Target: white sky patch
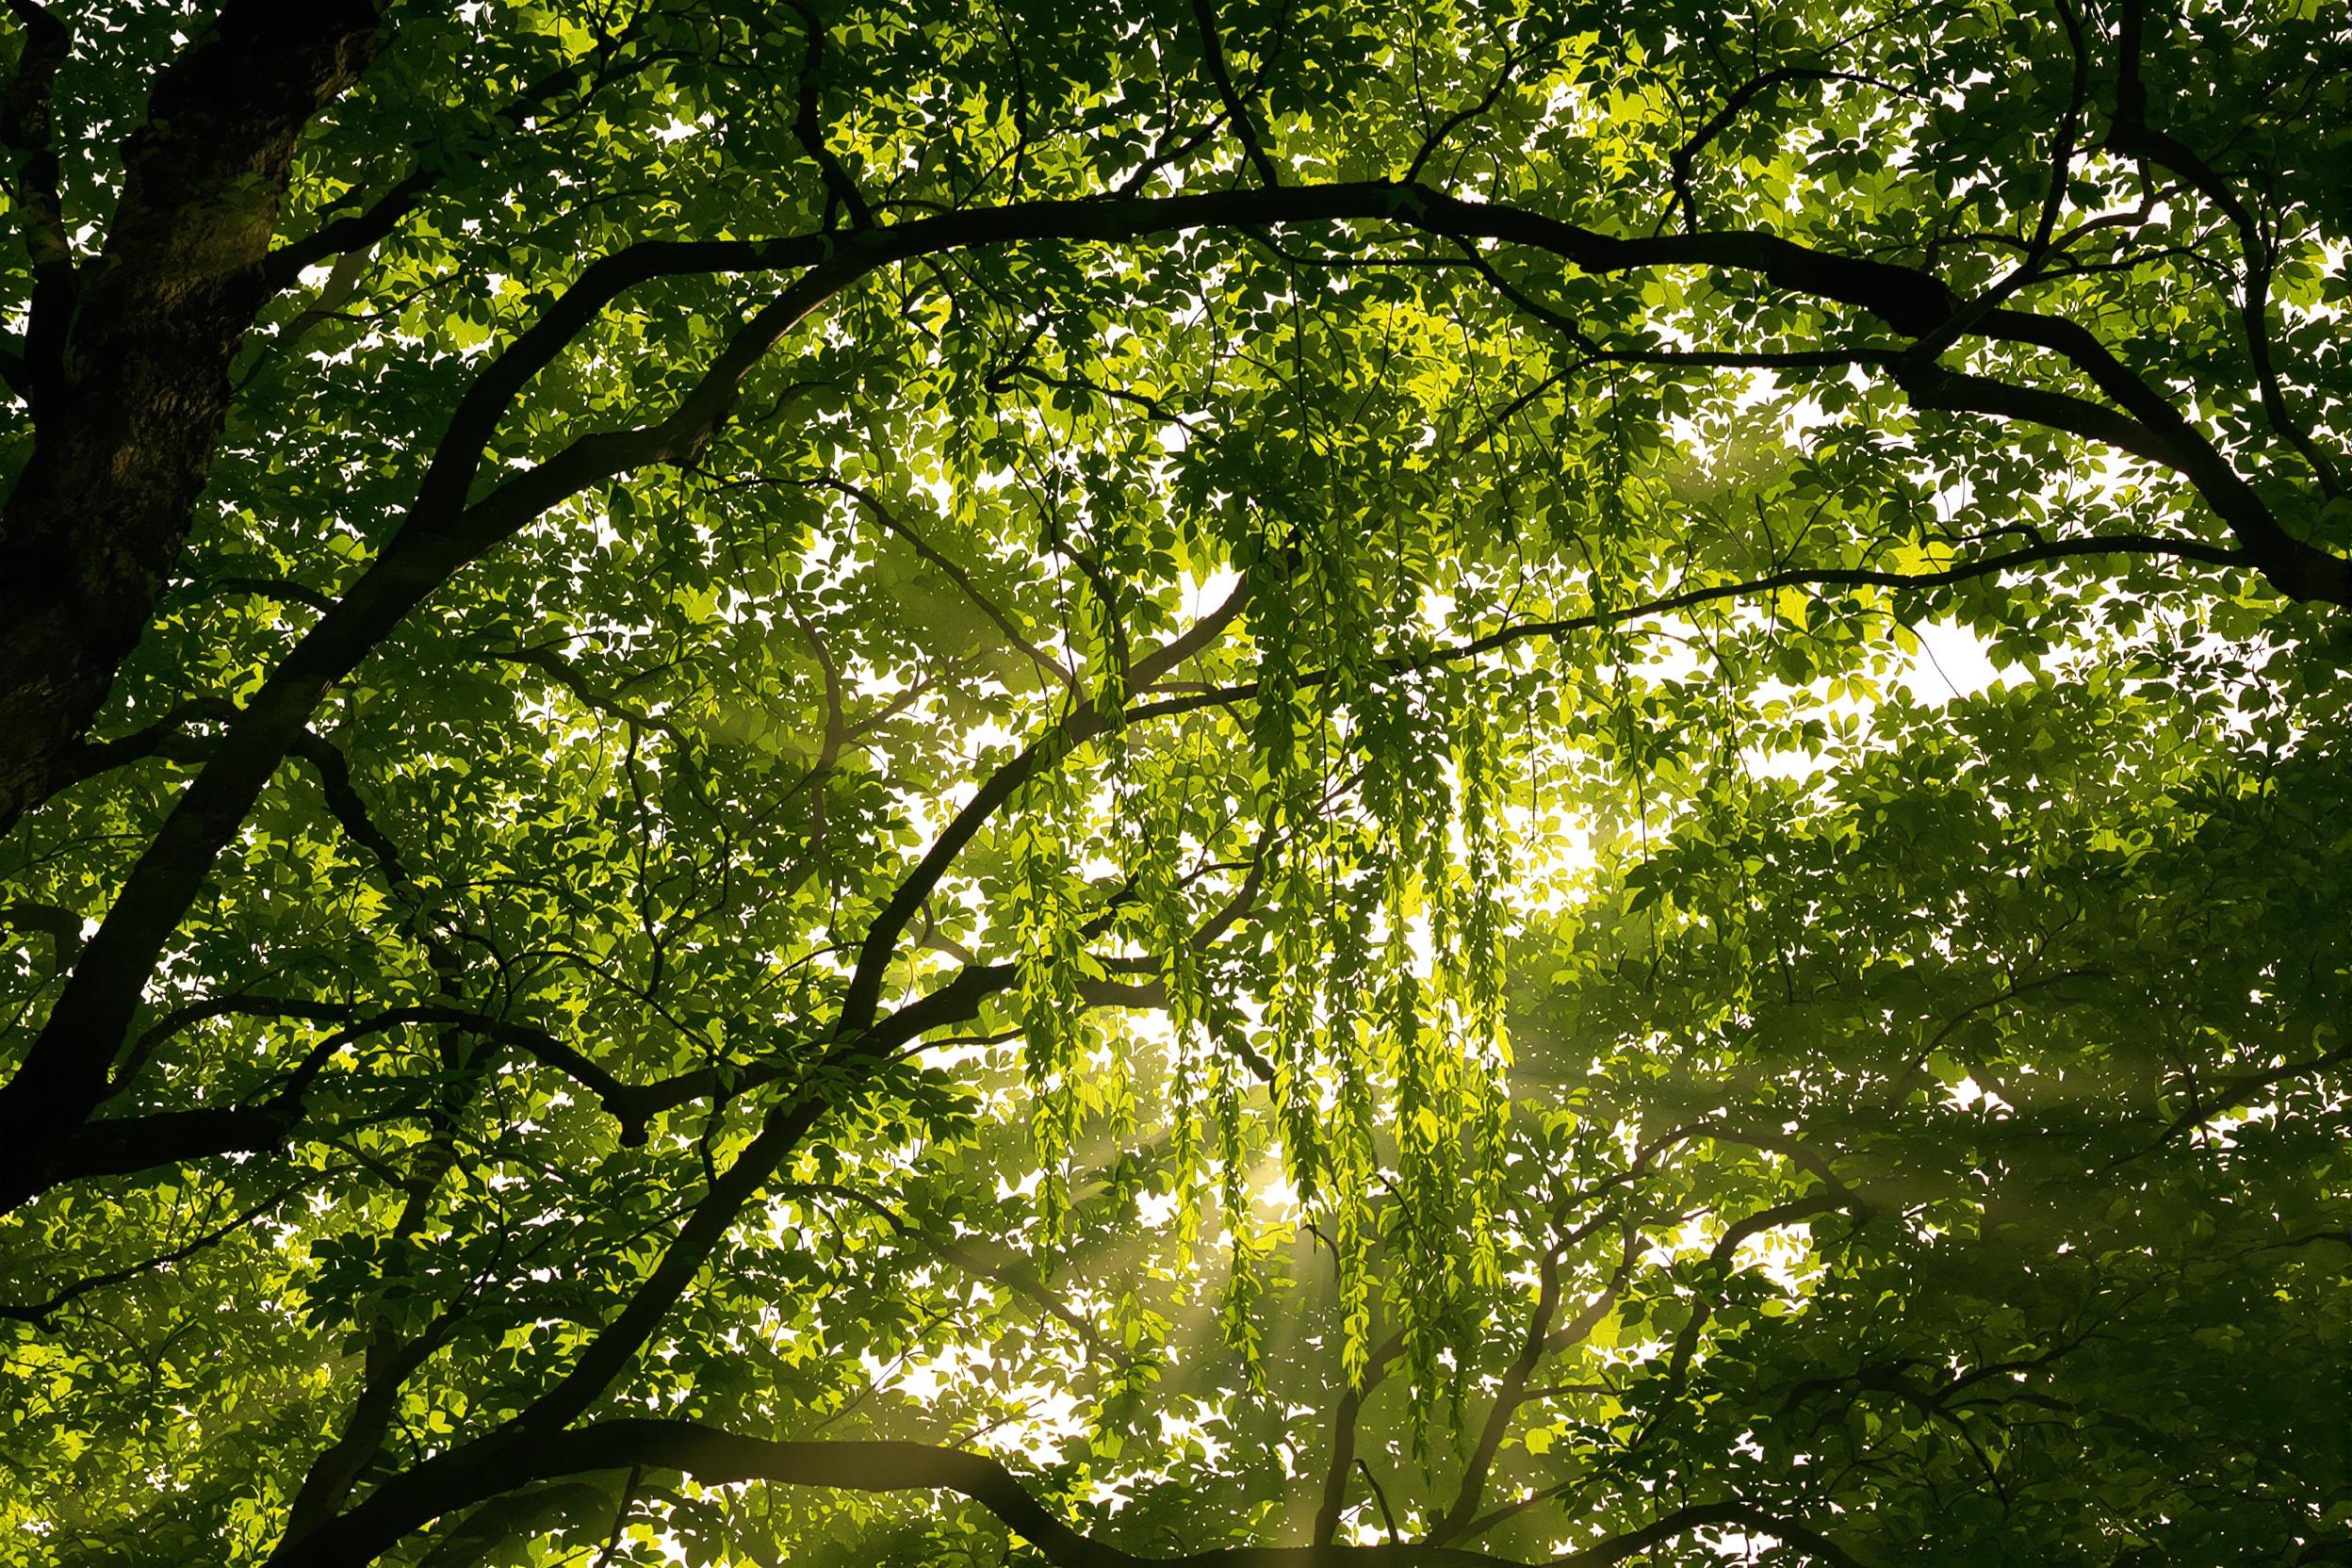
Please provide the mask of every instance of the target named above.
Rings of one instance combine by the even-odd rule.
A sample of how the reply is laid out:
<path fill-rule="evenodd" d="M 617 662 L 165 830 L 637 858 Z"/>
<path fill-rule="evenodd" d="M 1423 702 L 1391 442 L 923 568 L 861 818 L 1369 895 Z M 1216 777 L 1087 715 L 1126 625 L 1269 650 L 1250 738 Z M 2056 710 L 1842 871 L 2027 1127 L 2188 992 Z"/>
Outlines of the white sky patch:
<path fill-rule="evenodd" d="M 2031 678 L 2020 666 L 1998 667 L 1992 662 L 1985 642 L 1968 629 L 1948 621 L 1922 623 L 1913 629 L 1919 639 L 1919 649 L 1907 657 L 1904 670 L 1896 678 L 1919 704 L 1934 707 L 1976 694 L 2000 680 Z"/>
<path fill-rule="evenodd" d="M 1265 1218 L 1277 1222 L 1296 1217 L 1301 1211 L 1300 1195 L 1281 1168 L 1279 1162 L 1269 1160 L 1255 1175 L 1252 1186 L 1253 1206 L 1264 1212 Z"/>
<path fill-rule="evenodd" d="M 1204 578 L 1185 577 L 1184 599 L 1189 614 L 1196 618 L 1221 605 L 1230 597 L 1240 581 L 1240 573 L 1229 567 L 1218 567 Z"/>
<path fill-rule="evenodd" d="M 1903 655 L 1890 678 L 1917 705 L 1933 710 L 1973 696 L 1995 686 L 2032 681 L 2034 672 L 2019 664 L 1996 665 L 1987 642 L 1970 629 L 1946 619 L 1911 627 L 1919 642 L 1915 649 Z M 1785 705 L 1794 718 L 1836 716 L 1859 723 L 1866 737 L 1878 702 L 1868 695 L 1828 695 L 1829 684 L 1820 679 L 1801 689 L 1770 679 L 1757 683 L 1751 695 L 1759 711 L 1769 705 Z M 1826 771 L 1830 760 L 1821 752 L 1800 748 L 1775 749 L 1753 743 L 1742 748 L 1741 757 L 1750 776 L 1807 779 Z"/>
<path fill-rule="evenodd" d="M 1982 1107 L 1998 1115 L 2005 1115 L 2013 1109 L 2008 1102 L 1981 1086 L 1971 1077 L 1965 1076 L 1948 1087 L 1947 1102 L 1963 1109 Z"/>

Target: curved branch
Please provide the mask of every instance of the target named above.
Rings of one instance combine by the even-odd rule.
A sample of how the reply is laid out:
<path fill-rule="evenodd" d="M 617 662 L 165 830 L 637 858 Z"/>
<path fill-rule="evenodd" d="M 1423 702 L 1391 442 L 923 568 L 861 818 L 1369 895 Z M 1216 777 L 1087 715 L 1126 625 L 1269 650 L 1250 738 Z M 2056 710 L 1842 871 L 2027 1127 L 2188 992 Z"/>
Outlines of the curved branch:
<path fill-rule="evenodd" d="M 837 154 L 827 145 L 821 122 L 819 99 L 826 43 L 825 23 L 808 5 L 792 0 L 790 7 L 798 16 L 807 34 L 798 89 L 797 113 L 793 122 L 794 136 L 817 168 L 828 201 L 828 229 L 831 207 L 846 209 L 855 227 L 871 228 L 874 220 L 872 207 Z"/>
<path fill-rule="evenodd" d="M 1728 1277 L 1740 1247 L 1756 1234 L 1850 1206 L 1846 1200 L 1827 1193 L 1813 1193 L 1772 1205 L 1732 1223 L 1710 1251 L 1708 1263 L 1718 1275 Z M 1675 1338 L 1667 1366 L 1660 1411 L 1679 1400 L 1687 1384 L 1700 1335 L 1711 1317 L 1715 1302 L 1705 1295 L 1694 1300 L 1690 1314 Z"/>
<path fill-rule="evenodd" d="M 2095 539 L 2045 541 L 1997 556 L 1927 573 L 1901 574 L 1864 568 L 1792 568 L 1752 580 L 1682 590 L 1627 605 L 1570 617 L 1516 623 L 1446 647 L 1388 658 L 1379 667 L 1389 678 L 1468 661 L 1524 642 L 1553 639 L 1723 601 L 1795 588 L 1868 586 L 1901 592 L 1946 587 L 2054 560 L 2135 554 L 2166 555 L 2218 565 L 2247 565 L 2243 553 L 2202 542 L 2147 535 L 2109 535 Z M 1258 695 L 1258 682 L 1239 682 L 1136 705 L 1125 712 L 1128 723 L 1247 701 Z M 1289 678 L 1300 690 L 1330 685 L 1339 677 L 1331 669 L 1311 669 Z"/>
<path fill-rule="evenodd" d="M 2078 322 L 2006 308 L 1986 312 L 1977 328 L 1991 338 L 2046 348 L 2059 354 L 2148 432 L 2158 454 L 2150 458 L 2182 475 L 2241 542 L 2246 560 L 2288 597 L 2352 606 L 2352 564 L 2290 533 L 2255 488 L 2164 395 L 2129 369 L 2099 337 Z M 2021 412 L 2014 416 L 2039 421 L 2039 412 Z"/>
<path fill-rule="evenodd" d="M 1690 1506 L 1674 1511 L 1651 1524 L 1555 1560 L 1549 1568 L 1605 1568 L 1695 1528 L 1726 1525 L 1768 1533 L 1797 1546 L 1813 1558 L 1843 1568 L 1860 1568 L 1859 1560 L 1825 1534 L 1797 1519 L 1758 1505 L 1733 1501 Z"/>
<path fill-rule="evenodd" d="M 2238 238 L 2245 271 L 2238 305 L 2242 330 L 2256 377 L 2259 399 L 2269 424 L 2305 459 L 2325 493 L 2333 496 L 2344 482 L 2334 462 L 2317 446 L 2309 427 L 2289 409 L 2273 355 L 2269 326 L 2270 288 L 2277 251 L 2253 211 L 2216 168 L 2178 138 L 2147 122 L 2147 93 L 2140 71 L 2145 34 L 2145 0 L 2125 0 L 2121 44 L 2123 59 L 2117 104 L 2106 143 L 2109 150 L 2164 170 L 2224 213 Z"/>
<path fill-rule="evenodd" d="M 1324 1491 L 1312 1528 L 1311 1541 L 1316 1544 L 1329 1544 L 1335 1538 L 1345 1508 L 1349 1472 L 1357 1463 L 1356 1437 L 1364 1399 L 1385 1380 L 1387 1365 L 1405 1350 L 1405 1334 L 1397 1330 L 1368 1354 L 1363 1383 L 1344 1388 L 1333 1409 L 1331 1452 L 1326 1470 Z"/>
<path fill-rule="evenodd" d="M 1047 1508 L 1002 1462 L 982 1454 L 907 1442 L 774 1442 L 683 1421 L 615 1418 L 571 1430 L 448 1452 L 396 1477 L 353 1509 L 275 1555 L 271 1568 L 359 1568 L 433 1519 L 541 1480 L 595 1471 L 642 1468 L 681 1471 L 706 1486 L 759 1481 L 875 1494 L 942 1491 L 963 1496 L 987 1510 L 1060 1568 L 1507 1568 L 1507 1560 L 1462 1549 L 1410 1544 L 1218 1548 L 1169 1557 L 1145 1557 L 1082 1534 Z M 1728 1524 L 1768 1530 L 1838 1568 L 1859 1568 L 1855 1559 L 1820 1531 L 1760 1505 L 1728 1502 L 1685 1508 L 1552 1561 L 1551 1568 L 1603 1568 L 1693 1529 Z"/>
<path fill-rule="evenodd" d="M 226 1221 L 165 1252 L 110 1270 L 82 1278 L 53 1292 L 44 1301 L 34 1305 L 0 1304 L 0 1318 L 28 1322 L 45 1331 L 54 1327 L 55 1315 L 84 1296 L 125 1282 L 146 1273 L 172 1267 L 228 1240 L 299 1192 L 335 1172 L 331 1170 L 306 1174 L 300 1180 L 283 1185 Z"/>
<path fill-rule="evenodd" d="M 1249 160 L 1266 188 L 1272 188 L 1282 185 L 1278 169 L 1263 146 L 1248 108 L 1229 72 L 1219 36 L 1213 0 L 1193 0 L 1192 9 L 1206 71 Z"/>
<path fill-rule="evenodd" d="M 944 828 L 877 914 L 865 938 L 839 1014 L 843 1037 L 867 1031 L 874 1019 L 884 978 L 902 937 L 963 849 L 1042 766 L 1108 728 L 1113 720 L 1126 717 L 1097 700 L 1074 708 L 1063 721 L 993 773 Z M 1143 689 L 1213 642 L 1241 611 L 1247 588 L 1238 588 L 1226 601 L 1182 634 L 1132 663 L 1123 684 L 1130 689 Z"/>
<path fill-rule="evenodd" d="M 1482 96 L 1463 104 L 1426 135 L 1401 179 L 1408 185 L 1417 183 L 1430 159 L 1461 126 L 1490 112 L 1504 91 L 1510 87 L 1513 74 L 1532 52 L 1532 47 L 1509 41 L 1495 77 Z"/>

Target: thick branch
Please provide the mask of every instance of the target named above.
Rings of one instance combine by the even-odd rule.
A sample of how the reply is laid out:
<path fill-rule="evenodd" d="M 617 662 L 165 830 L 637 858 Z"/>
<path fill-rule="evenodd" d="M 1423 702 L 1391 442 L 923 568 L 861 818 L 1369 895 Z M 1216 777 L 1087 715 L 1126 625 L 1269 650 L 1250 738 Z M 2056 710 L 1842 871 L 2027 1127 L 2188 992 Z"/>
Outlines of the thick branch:
<path fill-rule="evenodd" d="M 350 1004 L 298 999 L 235 995 L 191 1003 L 172 1010 L 139 1037 L 109 1093 L 121 1093 L 162 1040 L 197 1021 L 225 1016 L 270 1017 L 345 1024 L 311 1048 L 268 1096 L 251 1102 L 121 1116 L 88 1122 L 67 1142 L 56 1178 L 58 1183 L 96 1176 L 128 1174 L 220 1155 L 265 1153 L 285 1149 L 302 1135 L 305 1096 L 329 1061 L 345 1047 L 393 1030 L 420 1025 L 458 1029 L 514 1049 L 584 1086 L 621 1123 L 623 1143 L 643 1143 L 651 1116 L 713 1091 L 705 1074 L 692 1073 L 648 1086 L 629 1086 L 562 1039 L 535 1026 L 459 1006 L 427 1004 L 386 1009 L 360 1019 Z"/>
<path fill-rule="evenodd" d="M 0 906 L 0 926 L 46 936 L 51 945 L 51 974 L 61 974 L 71 968 L 82 945 L 83 917 L 64 906 L 39 900 L 20 899 Z"/>
<path fill-rule="evenodd" d="M 358 1568 L 433 1519 L 540 1480 L 596 1471 L 641 1468 L 680 1471 L 708 1486 L 755 1480 L 865 1493 L 949 1492 L 977 1502 L 1060 1568 L 1501 1568 L 1506 1560 L 1484 1554 L 1425 1544 L 1221 1548 L 1169 1557 L 1144 1557 L 1080 1533 L 1038 1501 L 1016 1476 L 993 1458 L 962 1450 L 899 1442 L 771 1442 L 686 1422 L 621 1418 L 562 1432 L 459 1449 L 426 1462 L 387 1483 L 347 1514 L 277 1553 L 271 1568 Z M 1761 1506 L 1734 1502 L 1689 1507 L 1553 1561 L 1552 1568 L 1603 1568 L 1693 1529 L 1726 1525 L 1768 1530 L 1838 1568 L 1857 1568 L 1854 1558 L 1819 1531 Z"/>
<path fill-rule="evenodd" d="M 1374 1389 L 1385 1379 L 1388 1364 L 1403 1352 L 1406 1335 L 1398 1330 L 1368 1354 L 1364 1383 L 1344 1387 L 1333 1408 L 1331 1453 L 1326 1470 L 1324 1489 L 1312 1529 L 1311 1541 L 1316 1545 L 1330 1544 L 1336 1535 L 1345 1508 L 1349 1473 L 1357 1463 L 1356 1442 L 1364 1403 Z"/>

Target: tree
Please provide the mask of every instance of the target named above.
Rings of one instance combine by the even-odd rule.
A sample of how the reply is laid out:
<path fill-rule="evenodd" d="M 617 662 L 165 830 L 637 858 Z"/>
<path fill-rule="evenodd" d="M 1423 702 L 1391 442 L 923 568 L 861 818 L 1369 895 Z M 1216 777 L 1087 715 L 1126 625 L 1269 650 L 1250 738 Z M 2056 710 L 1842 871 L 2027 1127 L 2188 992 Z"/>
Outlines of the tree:
<path fill-rule="evenodd" d="M 2328 7 L 2102 4 L 846 7 L 732 1 L 9 6 L 7 495 L 0 533 L 0 906 L 14 946 L 0 1117 L 8 1542 L 24 1560 L 282 1564 L 1173 1559 L 1193 1563 L 2344 1561 L 2347 1527 L 2346 753 L 2344 224 L 2352 33 Z"/>

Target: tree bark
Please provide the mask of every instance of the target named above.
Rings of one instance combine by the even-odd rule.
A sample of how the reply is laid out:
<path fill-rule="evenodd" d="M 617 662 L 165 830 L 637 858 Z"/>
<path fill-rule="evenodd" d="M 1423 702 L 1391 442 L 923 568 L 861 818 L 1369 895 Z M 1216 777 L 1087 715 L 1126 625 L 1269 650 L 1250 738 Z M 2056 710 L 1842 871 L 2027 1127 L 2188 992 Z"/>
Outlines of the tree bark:
<path fill-rule="evenodd" d="M 301 136 L 320 108 L 356 82 L 373 49 L 378 12 L 372 0 L 229 0 L 214 22 L 155 76 L 145 124 L 125 142 L 123 184 L 100 254 L 77 267 L 69 254 L 46 258 L 52 287 L 38 290 L 17 387 L 33 410 L 33 448 L 0 516 L 0 832 L 65 780 L 64 765 L 142 631 L 188 533 L 231 403 L 230 363 L 272 287 L 264 267 Z M 51 158 L 47 84 L 22 68 L 10 97 L 40 112 L 11 115 L 21 167 Z M 18 18 L 62 55 L 63 24 L 25 4 Z"/>

